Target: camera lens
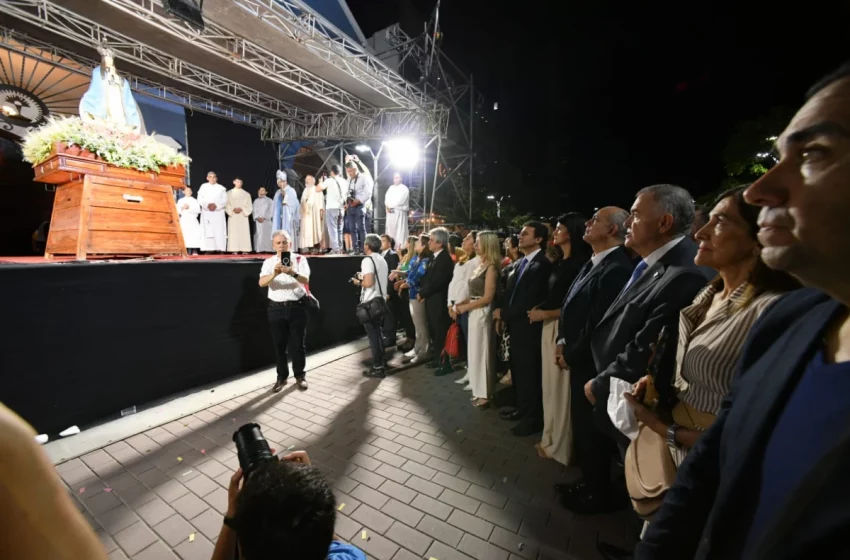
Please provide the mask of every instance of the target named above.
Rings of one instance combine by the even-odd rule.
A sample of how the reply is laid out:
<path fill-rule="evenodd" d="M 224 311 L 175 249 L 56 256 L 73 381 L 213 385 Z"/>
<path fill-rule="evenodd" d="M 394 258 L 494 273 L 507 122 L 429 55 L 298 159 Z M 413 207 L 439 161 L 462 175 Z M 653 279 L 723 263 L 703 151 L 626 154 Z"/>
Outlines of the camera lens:
<path fill-rule="evenodd" d="M 267 441 L 263 437 L 259 425 L 255 423 L 242 425 L 233 435 L 233 440 L 236 446 L 239 464 L 246 479 L 255 468 L 264 462 L 273 459 L 273 455 Z"/>

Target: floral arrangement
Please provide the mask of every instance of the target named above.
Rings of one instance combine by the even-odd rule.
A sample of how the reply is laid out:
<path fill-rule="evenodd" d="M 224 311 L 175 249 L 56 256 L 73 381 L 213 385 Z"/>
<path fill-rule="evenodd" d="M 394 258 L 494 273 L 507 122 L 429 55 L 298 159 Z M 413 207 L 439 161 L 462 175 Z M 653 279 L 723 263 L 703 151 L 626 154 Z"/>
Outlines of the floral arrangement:
<path fill-rule="evenodd" d="M 191 159 L 168 146 L 156 141 L 154 137 L 129 130 L 125 126 L 106 121 L 85 121 L 78 117 L 49 117 L 45 124 L 29 133 L 23 140 L 23 152 L 25 160 L 33 165 L 41 164 L 57 151 L 71 151 L 64 148 L 76 147 L 80 152 L 85 153 L 118 167 L 135 169 L 141 171 L 159 171 L 161 167 L 178 166 L 185 166 Z"/>

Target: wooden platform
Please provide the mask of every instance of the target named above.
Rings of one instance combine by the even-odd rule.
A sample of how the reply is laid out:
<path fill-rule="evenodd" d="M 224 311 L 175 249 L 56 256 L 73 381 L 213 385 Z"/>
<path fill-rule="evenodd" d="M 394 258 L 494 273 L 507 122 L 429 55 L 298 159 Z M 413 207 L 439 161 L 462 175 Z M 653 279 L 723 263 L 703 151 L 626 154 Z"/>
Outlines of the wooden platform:
<path fill-rule="evenodd" d="M 78 261 L 93 257 L 122 256 L 144 256 L 168 254 L 187 256 L 173 193 L 174 189 L 182 187 L 185 171 L 182 167 L 163 169 L 161 173 L 145 172 L 115 167 L 105 162 L 68 154 L 55 154 L 45 162 L 34 167 L 36 182 L 57 184 L 56 194 L 45 256 L 49 259 L 56 255 L 74 255 Z"/>

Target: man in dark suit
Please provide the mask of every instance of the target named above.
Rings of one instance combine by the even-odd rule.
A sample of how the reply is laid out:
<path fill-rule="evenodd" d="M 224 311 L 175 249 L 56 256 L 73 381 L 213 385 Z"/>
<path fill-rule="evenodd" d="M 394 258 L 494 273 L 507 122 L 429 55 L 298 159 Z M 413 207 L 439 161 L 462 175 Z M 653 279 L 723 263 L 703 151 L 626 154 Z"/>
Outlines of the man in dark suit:
<path fill-rule="evenodd" d="M 524 255 L 517 263 L 508 279 L 506 292 L 501 308 L 494 311 L 494 319 L 504 322 L 510 334 L 510 356 L 511 376 L 516 392 L 517 409 L 499 412 L 503 419 L 521 421 L 511 430 L 515 436 L 527 436 L 542 430 L 543 426 L 542 391 L 542 322 L 529 323 L 528 311 L 546 301 L 551 264 L 543 250 L 548 239 L 548 230 L 543 223 L 529 222 L 524 225 L 519 236 L 519 250 Z"/>
<path fill-rule="evenodd" d="M 431 346 L 433 353 L 432 368 L 439 368 L 437 374 L 444 374 L 449 372 L 445 369 L 440 367 L 440 356 L 451 321 L 448 311 L 448 289 L 452 278 L 454 264 L 448 251 L 449 234 L 445 228 L 439 227 L 430 231 L 429 249 L 434 253 L 432 264 L 422 278 L 417 298 L 420 302 L 424 299 L 429 331 L 432 341 Z"/>
<path fill-rule="evenodd" d="M 595 329 L 610 305 L 622 290 L 632 273 L 633 263 L 623 245 L 626 232 L 625 223 L 629 215 L 628 211 L 615 207 L 606 207 L 598 210 L 586 224 L 584 240 L 591 245 L 594 253 L 590 261 L 586 263 L 568 292 L 561 309 L 558 342 L 554 358 L 561 367 L 569 370 L 571 390 L 570 406 L 574 443 L 582 473 L 582 482 L 595 493 L 608 493 L 610 456 L 613 451 L 613 442 L 600 434 L 593 421 L 593 407 L 584 394 L 584 385 L 597 376 L 597 371 L 591 349 L 591 340 Z M 562 500 L 567 496 L 569 488 L 560 485 L 556 488 Z"/>
<path fill-rule="evenodd" d="M 606 412 L 611 377 L 634 383 L 645 374 L 651 353 L 650 345 L 655 343 L 662 328 L 666 326 L 674 340 L 678 327 L 680 310 L 691 304 L 695 296 L 716 273 L 698 268 L 693 262 L 698 248 L 687 236 L 695 213 L 691 194 L 681 187 L 670 185 L 655 185 L 639 191 L 626 224 L 627 230 L 625 246 L 635 250 L 641 257 L 626 285 L 608 309 L 594 330 L 590 346 L 598 375 L 585 384 L 584 393 L 594 408 L 594 419 L 600 430 L 599 437 L 614 437 L 624 454 L 628 441 L 612 424 Z M 608 487 L 592 489 L 580 483 L 563 494 L 564 505 L 573 512 L 587 514 L 609 511 L 615 503 Z M 667 352 L 662 359 L 662 371 L 673 372 L 673 352 Z M 670 385 L 670 378 L 656 380 L 660 389 Z M 610 454 L 602 467 L 606 473 L 610 471 Z"/>
<path fill-rule="evenodd" d="M 765 312 L 752 329 L 739 363 L 740 373 L 717 418 L 690 451 L 664 501 L 636 551 L 636 558 L 659 560 L 743 558 L 750 560 L 794 560 L 850 558 L 847 529 L 850 524 L 850 342 L 850 240 L 844 232 L 850 207 L 850 64 L 812 88 L 808 100 L 778 139 L 779 162 L 745 192 L 746 201 L 763 207 L 759 221 L 763 261 L 771 268 L 787 271 L 806 285 L 823 291 L 804 289 L 786 295 Z"/>
<path fill-rule="evenodd" d="M 396 338 L 397 324 L 399 317 L 401 317 L 399 310 L 401 300 L 398 294 L 395 290 L 390 289 L 388 302 L 389 312 L 384 315 L 383 336 L 384 344 L 385 348 L 390 348 L 396 346 Z M 387 264 L 389 273 L 397 269 L 399 264 L 399 256 L 392 248 L 394 245 L 394 240 L 388 235 L 385 234 L 381 236 L 381 254 L 384 258 Z M 388 283 L 389 287 L 393 283 Z"/>

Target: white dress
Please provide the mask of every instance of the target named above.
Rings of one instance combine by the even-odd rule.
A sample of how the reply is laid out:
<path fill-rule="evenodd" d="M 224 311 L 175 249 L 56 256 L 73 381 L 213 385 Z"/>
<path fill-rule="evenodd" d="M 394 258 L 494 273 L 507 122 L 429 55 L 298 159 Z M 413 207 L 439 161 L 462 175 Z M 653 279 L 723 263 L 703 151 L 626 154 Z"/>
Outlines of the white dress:
<path fill-rule="evenodd" d="M 255 198 L 253 205 L 253 210 L 252 215 L 255 223 L 254 246 L 254 250 L 259 253 L 266 253 L 273 252 L 272 240 L 273 224 L 273 201 L 266 196 Z M 263 222 L 257 220 L 261 218 Z"/>
<path fill-rule="evenodd" d="M 253 209 L 251 195 L 242 188 L 238 189 L 234 188 L 227 192 L 227 199 L 226 212 L 228 216 L 228 237 L 227 248 L 228 252 L 250 252 L 252 249 L 251 242 L 249 217 Z M 234 208 L 241 208 L 241 213 L 234 212 Z"/>
<path fill-rule="evenodd" d="M 201 242 L 201 227 L 198 220 L 198 217 L 201 211 L 198 201 L 193 197 L 184 197 L 176 202 L 179 219 L 184 241 L 186 248 L 200 248 Z"/>
<path fill-rule="evenodd" d="M 469 380 L 473 398 L 489 399 L 492 391 L 495 369 L 495 350 L 492 343 L 492 325 L 492 303 L 484 307 L 474 309 L 469 312 L 468 327 L 467 331 L 469 339 L 467 348 Z M 471 299 L 483 297 L 485 291 L 487 268 L 478 267 L 469 277 L 469 291 Z"/>
<path fill-rule="evenodd" d="M 200 248 L 204 251 L 226 251 L 226 225 L 225 210 L 227 203 L 227 193 L 225 187 L 219 184 L 204 183 L 199 189 L 197 199 L 201 209 L 201 239 Z M 216 205 L 215 210 L 208 210 L 210 202 Z"/>
<path fill-rule="evenodd" d="M 388 210 L 386 218 L 386 228 L 385 233 L 393 238 L 395 245 L 394 249 L 398 250 L 406 245 L 408 234 L 409 188 L 402 184 L 390 186 L 385 195 L 385 206 Z"/>

